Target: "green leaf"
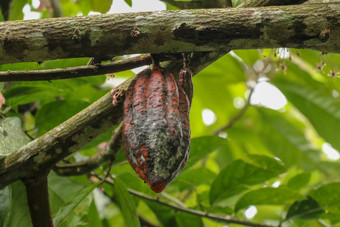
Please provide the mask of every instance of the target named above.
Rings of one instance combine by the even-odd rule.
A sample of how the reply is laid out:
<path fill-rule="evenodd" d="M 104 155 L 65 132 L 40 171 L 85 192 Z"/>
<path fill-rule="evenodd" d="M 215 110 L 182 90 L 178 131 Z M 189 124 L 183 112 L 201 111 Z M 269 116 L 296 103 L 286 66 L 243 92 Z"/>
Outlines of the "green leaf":
<path fill-rule="evenodd" d="M 66 203 L 71 201 L 82 191 L 86 188 L 85 186 L 69 179 L 70 178 L 62 177 L 57 175 L 53 172 L 51 172 L 48 177 L 48 181 L 49 191 L 54 193 Z"/>
<path fill-rule="evenodd" d="M 123 216 L 126 226 L 133 227 L 139 227 L 140 225 L 139 220 L 137 214 L 137 210 L 136 206 L 123 181 L 118 178 L 115 178 L 113 189 L 113 196 L 115 200 L 116 200 L 119 207 Z"/>
<path fill-rule="evenodd" d="M 24 133 L 20 119 L 16 117 L 9 117 L 2 120 L 0 120 L 0 157 L 3 156 L 7 156 L 7 155 L 16 151 L 23 146 L 31 141 L 31 139 Z"/>
<path fill-rule="evenodd" d="M 239 61 L 229 54 L 226 54 L 210 65 L 202 70 L 201 72 L 194 77 L 196 81 L 196 79 L 201 78 L 205 81 L 210 83 L 214 81 L 215 85 L 219 84 L 219 83 L 223 84 L 243 82 L 246 80 L 246 76 L 242 65 Z"/>
<path fill-rule="evenodd" d="M 81 100 L 59 100 L 52 102 L 42 106 L 38 111 L 36 114 L 36 118 L 35 119 L 36 123 L 36 127 L 39 129 L 38 134 L 41 135 L 58 125 L 79 112 L 89 105 L 87 104 L 90 104 L 86 102 Z"/>
<path fill-rule="evenodd" d="M 258 155 L 250 155 L 248 161 L 238 160 L 234 161 L 223 169 L 221 171 L 212 184 L 210 192 L 210 201 L 212 204 L 219 200 L 238 194 L 245 190 L 252 185 L 258 184 L 277 176 L 282 173 L 286 171 L 286 169 L 283 164 L 279 161 L 275 159 L 266 156 Z"/>
<path fill-rule="evenodd" d="M 133 170 L 130 166 L 128 167 L 130 172 L 125 172 L 121 174 L 118 175 L 119 179 L 125 183 L 126 187 L 145 193 L 145 194 L 154 195 L 155 193 L 151 191 L 148 185 L 141 180 L 139 176 Z M 124 153 L 123 151 L 122 153 Z"/>
<path fill-rule="evenodd" d="M 160 204 L 148 200 L 144 200 L 145 202 L 154 213 L 159 221 L 162 225 L 163 226 L 175 226 L 177 225 L 176 218 L 176 214 L 174 210 Z"/>
<path fill-rule="evenodd" d="M 92 10 L 95 11 L 102 13 L 105 13 L 109 11 L 111 7 L 112 3 L 112 0 L 92 0 Z"/>
<path fill-rule="evenodd" d="M 128 4 L 131 8 L 132 6 L 132 0 L 124 0 L 126 4 Z"/>
<path fill-rule="evenodd" d="M 206 156 L 217 150 L 223 149 L 223 151 L 227 153 L 231 156 L 231 153 L 229 149 L 228 144 L 226 140 L 220 137 L 216 136 L 207 136 L 205 137 L 200 137 L 194 138 L 191 140 L 190 153 L 189 159 L 185 167 L 182 172 L 187 170 L 191 168 L 193 165 Z"/>
<path fill-rule="evenodd" d="M 4 18 L 2 13 L 0 9 L 0 22 L 4 21 Z"/>
<path fill-rule="evenodd" d="M 320 84 L 319 87 L 313 86 L 314 87 L 309 87 L 306 85 L 299 84 L 288 80 L 283 77 L 279 77 L 274 80 L 275 85 L 284 93 L 287 98 L 303 115 L 307 117 L 322 138 L 332 144 L 335 149 L 340 150 L 340 141 L 337 134 L 334 129 L 340 128 L 340 103 L 333 98 L 329 92 L 324 91 L 324 85 Z"/>
<path fill-rule="evenodd" d="M 9 16 L 9 20 L 22 20 L 24 15 L 22 11 L 23 8 L 27 1 L 28 0 L 13 0 L 11 4 L 11 8 Z"/>
<path fill-rule="evenodd" d="M 289 204 L 296 200 L 300 200 L 304 198 L 303 196 L 292 190 L 287 188 L 282 187 L 276 188 L 271 188 L 267 187 L 269 188 L 263 188 L 255 190 L 248 192 L 241 197 L 237 202 L 235 206 L 235 210 L 237 211 L 243 208 L 246 208 L 251 205 L 280 205 Z"/>
<path fill-rule="evenodd" d="M 194 215 L 186 213 L 180 212 L 179 211 L 176 215 L 176 221 L 177 225 L 175 226 L 182 227 L 192 226 L 199 227 L 203 227 L 204 225 L 202 220 L 201 217 Z"/>
<path fill-rule="evenodd" d="M 99 214 L 96 206 L 94 201 L 93 199 L 89 208 L 88 214 L 86 216 L 87 221 L 88 219 L 88 224 L 83 226 L 84 227 L 94 227 L 92 226 L 99 227 L 103 227 L 102 222 L 99 216 Z"/>
<path fill-rule="evenodd" d="M 340 182 L 333 182 L 328 184 L 327 184 L 320 187 L 309 192 L 309 196 L 313 198 L 320 206 L 321 208 L 325 210 L 326 213 L 332 213 L 339 216 L 340 214 L 340 205 L 339 207 L 340 201 Z"/>
<path fill-rule="evenodd" d="M 7 213 L 7 215 L 4 224 L 5 227 L 16 227 L 20 226 L 31 227 L 32 225 L 28 206 L 27 201 L 26 192 L 24 184 L 20 181 L 16 181 L 16 182 L 10 185 L 10 193 L 11 191 L 10 200 L 10 207 Z"/>
<path fill-rule="evenodd" d="M 78 3 L 80 6 L 81 12 L 82 10 L 83 15 L 88 15 L 91 10 L 92 7 L 91 4 L 92 1 L 90 0 L 79 0 Z"/>
<path fill-rule="evenodd" d="M 263 142 L 270 152 L 283 161 L 288 167 L 296 165 L 308 171 L 311 171 L 319 167 L 318 163 L 320 158 L 320 153 L 305 137 L 304 132 L 296 126 L 302 123 L 297 121 L 293 123 L 289 121 L 284 114 L 281 114 L 276 111 L 271 110 L 263 108 L 259 108 L 258 111 L 263 121 L 260 133 Z"/>
<path fill-rule="evenodd" d="M 293 219 L 314 219 L 318 217 L 323 211 L 318 204 L 313 198 L 309 197 L 307 199 L 294 202 L 289 208 L 287 213 L 286 220 Z"/>
<path fill-rule="evenodd" d="M 11 191 L 10 186 L 8 186 L 0 190 L 0 202 L 1 200 L 0 207 L 0 227 L 4 227 L 4 224 L 7 213 L 10 208 L 11 202 Z"/>
<path fill-rule="evenodd" d="M 36 83 L 28 85 L 28 84 L 23 85 L 19 85 L 13 86 L 6 90 L 5 91 L 3 95 L 5 96 L 7 100 L 6 101 L 9 106 L 14 107 L 18 105 L 25 104 L 37 101 L 38 100 L 52 100 L 58 95 L 62 94 L 63 90 L 52 86 Z"/>
<path fill-rule="evenodd" d="M 307 172 L 304 172 L 297 175 L 290 179 L 287 183 L 287 187 L 294 189 L 299 189 L 305 186 L 309 183 L 311 177 L 311 173 Z"/>
<path fill-rule="evenodd" d="M 77 209 L 78 205 L 85 200 L 88 195 L 98 186 L 98 183 L 85 188 L 81 191 L 69 202 L 59 210 L 59 211 L 53 219 L 53 222 L 55 226 L 58 226 L 64 224 L 67 219 L 71 216 L 73 215 L 75 209 Z"/>
<path fill-rule="evenodd" d="M 177 187 L 181 190 L 190 189 L 194 189 L 203 184 L 208 185 L 210 185 L 213 180 L 216 176 L 216 174 L 208 169 L 206 168 L 194 168 L 196 169 L 191 169 L 181 174 L 173 181 L 171 185 Z"/>

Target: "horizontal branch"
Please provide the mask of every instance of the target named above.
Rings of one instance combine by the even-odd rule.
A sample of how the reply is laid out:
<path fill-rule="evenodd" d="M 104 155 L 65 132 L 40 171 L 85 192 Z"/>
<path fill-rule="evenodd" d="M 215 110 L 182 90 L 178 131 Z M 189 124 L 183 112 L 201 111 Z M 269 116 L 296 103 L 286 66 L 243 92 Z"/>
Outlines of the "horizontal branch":
<path fill-rule="evenodd" d="M 245 2 L 238 7 L 255 7 L 264 6 L 281 5 L 287 5 L 300 4 L 305 2 L 308 0 L 245 0 Z"/>
<path fill-rule="evenodd" d="M 30 70 L 10 71 L 12 70 L 4 71 L 0 71 L 0 82 L 7 81 L 29 81 L 52 80 L 65 79 L 91 76 L 117 72 L 151 64 L 152 60 L 150 54 L 122 60 L 99 65 L 90 65 L 73 67 L 52 69 L 40 70 Z"/>
<path fill-rule="evenodd" d="M 0 22 L 0 64 L 19 62 L 41 61 L 64 58 L 116 56 L 127 54 L 142 53 L 176 53 L 198 51 L 215 51 L 235 49 L 274 48 L 280 47 L 303 48 L 309 48 L 327 52 L 340 52 L 340 3 L 331 3 L 327 4 L 307 4 L 296 6 L 277 6 L 253 8 L 239 8 L 163 11 L 154 12 L 98 15 L 89 16 L 19 21 Z"/>

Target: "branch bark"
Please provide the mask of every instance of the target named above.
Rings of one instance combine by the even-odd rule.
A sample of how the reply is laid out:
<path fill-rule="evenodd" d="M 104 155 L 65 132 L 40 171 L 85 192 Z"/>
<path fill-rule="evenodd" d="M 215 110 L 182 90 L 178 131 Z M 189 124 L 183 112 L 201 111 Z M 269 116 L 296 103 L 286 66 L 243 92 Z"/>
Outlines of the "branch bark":
<path fill-rule="evenodd" d="M 263 6 L 282 5 L 286 5 L 301 4 L 307 1 L 308 0 L 246 0 L 244 3 L 239 6 L 240 7 L 256 7 Z"/>
<path fill-rule="evenodd" d="M 112 62 L 100 65 L 90 65 L 74 67 L 63 68 L 42 70 L 36 70 L 4 71 L 0 72 L 0 82 L 7 81 L 29 81 L 50 80 L 54 80 L 74 78 L 106 74 L 107 73 L 113 73 L 151 64 L 152 60 L 150 54 L 145 55 L 136 57 L 115 62 Z"/>
<path fill-rule="evenodd" d="M 340 3 L 331 3 L 327 4 L 305 4 L 298 7 L 294 6 L 264 7 L 243 9 L 239 8 L 166 11 L 87 16 L 83 17 L 61 18 L 53 18 L 37 20 L 0 22 L 0 64 L 17 62 L 40 61 L 55 59 L 77 57 L 98 57 L 139 53 L 176 53 L 198 51 L 216 51 L 234 49 L 276 48 L 280 47 L 299 48 L 309 48 L 327 52 L 340 52 Z"/>
<path fill-rule="evenodd" d="M 122 128 L 123 124 L 122 123 L 115 129 L 114 133 L 106 147 L 85 161 L 81 162 L 74 163 L 62 165 L 56 165 L 53 169 L 58 175 L 69 176 L 80 175 L 88 173 L 97 168 L 104 163 L 110 160 L 114 161 L 119 150 L 122 144 Z"/>
<path fill-rule="evenodd" d="M 232 1 L 230 0 L 214 0 L 188 1 L 184 1 L 166 0 L 160 0 L 166 3 L 170 4 L 177 7 L 181 9 L 191 9 L 210 8 L 222 8 L 231 7 L 232 5 Z"/>

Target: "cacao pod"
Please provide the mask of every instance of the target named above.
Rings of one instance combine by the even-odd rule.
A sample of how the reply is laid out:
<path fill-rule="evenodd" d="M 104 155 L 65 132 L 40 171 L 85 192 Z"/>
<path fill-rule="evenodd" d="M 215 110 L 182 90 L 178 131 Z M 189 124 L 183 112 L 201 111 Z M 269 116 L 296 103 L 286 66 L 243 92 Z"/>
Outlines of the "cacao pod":
<path fill-rule="evenodd" d="M 125 154 L 131 166 L 150 187 L 154 192 L 160 192 L 176 177 L 179 172 L 185 165 L 188 158 L 190 148 L 189 101 L 187 96 L 183 89 L 177 84 L 173 75 L 158 66 L 154 66 L 153 69 L 148 68 L 137 75 L 131 83 L 127 91 L 124 103 L 123 137 Z"/>

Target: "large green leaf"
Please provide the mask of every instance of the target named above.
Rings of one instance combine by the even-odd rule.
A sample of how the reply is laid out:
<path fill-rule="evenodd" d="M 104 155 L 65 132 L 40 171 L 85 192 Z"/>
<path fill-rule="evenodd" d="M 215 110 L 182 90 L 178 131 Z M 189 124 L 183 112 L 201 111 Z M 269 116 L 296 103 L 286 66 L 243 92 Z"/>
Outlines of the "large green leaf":
<path fill-rule="evenodd" d="M 22 20 L 24 15 L 22 11 L 23 8 L 27 1 L 28 0 L 13 0 L 11 4 L 11 8 L 9 16 L 9 20 Z"/>
<path fill-rule="evenodd" d="M 251 205 L 286 205 L 291 203 L 296 200 L 300 200 L 304 198 L 303 196 L 296 192 L 290 189 L 282 187 L 277 188 L 273 188 L 267 187 L 269 188 L 263 188 L 251 191 L 248 192 L 241 197 L 237 202 L 235 206 L 235 210 L 237 211 L 241 209 L 246 208 Z"/>
<path fill-rule="evenodd" d="M 317 86 L 310 87 L 288 80 L 283 77 L 279 77 L 274 80 L 275 85 L 282 91 L 290 102 L 305 116 L 306 116 L 311 123 L 322 138 L 332 144 L 332 146 L 338 150 L 340 150 L 340 141 L 337 134 L 335 130 L 336 129 L 340 128 L 340 102 L 334 99 L 329 92 L 324 89 L 325 88 L 321 83 L 318 88 Z"/>
<path fill-rule="evenodd" d="M 103 226 L 102 223 L 101 219 L 100 219 L 98 211 L 95 203 L 93 199 L 92 202 L 89 208 L 88 214 L 87 214 L 86 218 L 88 222 L 88 224 L 83 226 L 84 227 L 91 227 L 96 226 L 94 227 L 99 227 Z"/>
<path fill-rule="evenodd" d="M 35 122 L 36 120 L 36 126 L 39 130 L 38 134 L 41 135 L 58 125 L 82 110 L 83 109 L 88 106 L 89 103 L 86 102 L 81 100 L 59 100 L 52 102 L 42 106 L 38 111 L 36 115 Z"/>
<path fill-rule="evenodd" d="M 180 212 L 179 211 L 176 215 L 176 221 L 177 225 L 175 226 L 182 227 L 192 226 L 199 227 L 203 227 L 204 225 L 202 220 L 201 217 L 194 215 L 186 213 Z"/>
<path fill-rule="evenodd" d="M 305 137 L 304 133 L 296 126 L 301 122 L 294 122 L 295 124 L 291 123 L 284 115 L 272 110 L 266 109 L 258 109 L 258 110 L 263 120 L 263 124 L 260 132 L 262 141 L 267 147 L 269 151 L 279 158 L 289 167 L 295 165 L 306 170 L 312 171 L 316 168 L 320 168 L 318 164 L 321 152 L 316 149 Z"/>
<path fill-rule="evenodd" d="M 0 121 L 0 158 L 1 160 L 1 156 L 5 156 L 11 153 L 16 151 L 20 148 L 32 140 L 24 133 L 20 119 L 16 117 L 9 117 Z"/>
<path fill-rule="evenodd" d="M 282 173 L 286 171 L 286 169 L 283 164 L 279 161 L 275 159 L 266 156 L 258 155 L 250 155 L 249 160 L 245 161 L 241 160 L 236 160 L 221 170 L 220 174 L 216 177 L 211 187 L 210 194 L 210 201 L 212 204 L 220 200 L 242 192 L 252 185 L 258 184 L 277 176 Z"/>
<path fill-rule="evenodd" d="M 294 202 L 289 208 L 287 213 L 286 220 L 293 219 L 312 219 L 318 217 L 323 211 L 318 204 L 313 198 L 309 197 L 307 199 Z"/>
<path fill-rule="evenodd" d="M 27 200 L 25 187 L 23 183 L 19 181 L 16 181 L 16 182 L 10 185 L 10 207 L 8 211 L 7 212 L 6 218 L 4 222 L 4 226 L 7 227 L 16 227 L 21 226 L 30 227 L 32 226 Z"/>
<path fill-rule="evenodd" d="M 177 187 L 181 190 L 188 189 L 194 189 L 203 184 L 210 185 L 213 180 L 216 176 L 216 174 L 208 169 L 206 168 L 200 167 L 202 168 L 196 168 L 186 171 L 182 174 L 181 174 L 170 184 L 173 186 Z"/>
<path fill-rule="evenodd" d="M 154 213 L 156 216 L 158 220 L 162 225 L 163 226 L 177 226 L 176 215 L 175 211 L 172 209 L 162 205 L 156 202 L 150 201 L 145 200 L 145 202 L 148 206 Z"/>
<path fill-rule="evenodd" d="M 189 169 L 196 163 L 200 160 L 213 152 L 218 150 L 222 150 L 226 153 L 231 157 L 232 157 L 226 140 L 220 137 L 216 136 L 209 136 L 205 137 L 201 137 L 193 138 L 191 141 L 190 150 L 190 154 L 189 159 L 185 167 L 182 172 L 187 170 Z"/>
<path fill-rule="evenodd" d="M 313 198 L 319 204 L 321 208 L 325 210 L 326 213 L 332 213 L 332 214 L 340 216 L 340 182 L 334 182 L 327 184 L 320 187 L 309 192 L 309 196 Z"/>
<path fill-rule="evenodd" d="M 57 175 L 53 172 L 51 172 L 48 177 L 49 189 L 49 193 L 54 193 L 57 198 L 58 196 L 57 200 L 61 199 L 65 203 L 72 201 L 78 194 L 86 188 L 87 187 L 83 185 L 69 179 L 70 178 L 62 177 Z"/>
<path fill-rule="evenodd" d="M 5 96 L 7 100 L 6 101 L 8 105 L 13 107 L 19 105 L 37 101 L 40 100 L 52 100 L 57 96 L 63 94 L 63 90 L 46 84 L 35 83 L 33 84 L 17 85 L 13 86 L 6 90 L 5 89 L 4 96 Z"/>
<path fill-rule="evenodd" d="M 126 4 L 128 4 L 131 8 L 132 6 L 132 0 L 124 0 Z"/>
<path fill-rule="evenodd" d="M 118 178 L 115 178 L 113 191 L 113 195 L 119 206 L 125 222 L 126 226 L 133 227 L 139 227 L 140 225 L 139 220 L 137 214 L 137 210 L 136 206 L 123 181 Z"/>
<path fill-rule="evenodd" d="M 305 186 L 309 183 L 311 177 L 311 173 L 307 172 L 303 172 L 291 178 L 287 183 L 287 187 L 294 189 L 299 189 Z"/>
<path fill-rule="evenodd" d="M 112 4 L 112 0 L 91 0 L 92 4 L 92 9 L 90 10 L 95 11 L 102 13 L 106 13 L 110 9 Z"/>
<path fill-rule="evenodd" d="M 4 227 L 4 224 L 6 216 L 11 204 L 11 190 L 10 186 L 8 186 L 0 190 L 0 202 L 1 200 L 0 207 L 0 227 Z"/>
<path fill-rule="evenodd" d="M 70 217 L 74 215 L 74 212 L 75 210 L 98 185 L 98 183 L 87 187 L 81 191 L 69 202 L 64 205 L 55 216 L 53 219 L 53 222 L 55 226 L 63 225 Z"/>

